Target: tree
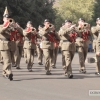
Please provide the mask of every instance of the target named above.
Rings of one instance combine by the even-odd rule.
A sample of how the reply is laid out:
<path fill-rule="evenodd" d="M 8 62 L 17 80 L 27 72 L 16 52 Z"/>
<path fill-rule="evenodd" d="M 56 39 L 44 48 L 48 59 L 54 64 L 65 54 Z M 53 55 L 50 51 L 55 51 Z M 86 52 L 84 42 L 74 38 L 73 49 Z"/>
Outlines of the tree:
<path fill-rule="evenodd" d="M 96 18 L 100 17 L 100 0 L 94 0 L 94 12 L 92 24 L 95 24 Z"/>
<path fill-rule="evenodd" d="M 94 10 L 94 0 L 85 0 L 87 1 L 83 0 L 59 0 L 59 1 L 58 5 L 60 5 L 56 7 L 57 12 L 57 16 L 56 21 L 58 22 L 54 22 L 56 23 L 57 28 L 59 28 L 59 26 L 57 26 L 59 23 L 61 26 L 61 21 L 58 21 L 58 19 L 61 20 L 65 21 L 63 20 L 68 19 L 69 19 L 73 21 L 75 23 L 77 23 L 78 19 L 82 17 L 82 18 L 86 19 L 87 22 L 90 22 L 92 19 L 92 17 L 94 13 L 93 8 Z"/>
<path fill-rule="evenodd" d="M 53 3 L 55 1 L 51 0 L 50 1 L 46 0 L 0 0 L 0 23 L 2 23 L 2 16 L 4 12 L 5 7 L 7 6 L 8 8 L 9 13 L 14 20 L 20 23 L 22 27 L 26 27 L 25 26 L 27 22 L 27 21 L 31 20 L 32 21 L 34 26 L 37 27 L 38 27 L 38 25 L 43 23 L 43 21 L 45 18 L 49 18 L 52 22 L 54 22 L 54 18 L 55 18 L 54 14 L 54 10 L 52 9 Z"/>

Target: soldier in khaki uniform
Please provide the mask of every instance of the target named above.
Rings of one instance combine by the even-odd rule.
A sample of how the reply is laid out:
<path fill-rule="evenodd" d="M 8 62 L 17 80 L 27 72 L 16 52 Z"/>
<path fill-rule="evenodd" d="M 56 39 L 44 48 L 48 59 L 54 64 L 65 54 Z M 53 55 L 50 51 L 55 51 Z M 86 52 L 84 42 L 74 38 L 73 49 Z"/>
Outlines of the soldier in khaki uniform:
<path fill-rule="evenodd" d="M 50 53 L 51 57 L 51 66 L 52 68 L 56 68 L 56 63 L 58 51 L 58 47 L 60 38 L 59 38 L 58 34 L 55 30 L 54 26 L 52 26 L 53 28 L 51 34 L 51 46 L 50 51 L 51 49 L 51 55 Z"/>
<path fill-rule="evenodd" d="M 79 56 L 80 68 L 79 72 L 80 71 L 82 73 L 86 73 L 85 62 L 85 60 L 87 56 L 88 48 L 88 44 L 89 36 L 91 36 L 90 31 L 90 27 L 88 23 L 85 23 L 85 20 L 82 18 L 80 18 L 78 22 L 79 26 L 77 27 L 77 31 L 78 35 L 77 33 L 76 45 Z"/>
<path fill-rule="evenodd" d="M 62 57 L 62 66 L 65 71 L 66 66 L 65 63 L 65 57 L 64 59 L 65 55 L 64 57 L 63 52 L 61 49 Z M 63 40 L 63 36 L 60 35 L 59 38 L 60 36 L 60 41 L 59 46 L 62 50 L 61 46 L 62 47 Z M 61 31 L 64 27 L 65 23 L 63 23 L 61 28 L 60 29 Z"/>
<path fill-rule="evenodd" d="M 49 35 L 51 33 L 52 29 L 53 28 L 49 28 L 52 27 L 50 25 L 50 21 L 47 19 L 45 19 L 44 22 L 44 26 L 41 30 L 42 40 L 42 47 L 45 61 L 45 67 L 46 73 L 47 75 L 51 75 L 50 69 L 51 63 L 52 55 L 53 51 L 52 53 L 51 43 Z"/>
<path fill-rule="evenodd" d="M 1 50 L 0 52 L 0 63 L 3 63 L 3 58 L 1 54 Z"/>
<path fill-rule="evenodd" d="M 42 44 L 42 38 L 38 38 L 37 41 L 37 47 L 36 45 L 37 49 L 38 61 L 39 66 L 40 65 L 43 65 L 43 51 L 41 46 Z M 41 32 L 42 26 L 40 24 L 38 30 L 39 30 L 38 33 L 41 37 Z"/>
<path fill-rule="evenodd" d="M 12 53 L 13 49 L 12 51 L 13 47 L 14 49 L 12 39 L 15 37 L 12 37 L 11 32 L 14 32 L 13 24 L 15 23 L 11 22 L 10 21 L 8 13 L 7 7 L 6 7 L 3 18 L 4 23 L 1 27 L 0 25 L 0 38 L 1 38 L 0 42 L 1 46 L 0 45 L 1 54 L 3 58 L 3 76 L 11 80 L 13 80 L 13 76 L 11 68 L 12 64 Z"/>
<path fill-rule="evenodd" d="M 71 35 L 72 34 L 72 30 L 74 30 L 75 25 L 72 25 L 72 22 L 70 20 L 66 20 L 65 23 L 64 27 L 61 28 L 59 32 L 59 34 L 62 40 L 62 44 L 61 47 L 63 52 L 62 52 L 64 57 L 65 63 L 65 76 L 67 76 L 69 78 L 73 78 L 72 70 L 71 63 L 74 56 L 75 50 L 75 43 L 74 42 L 76 41 L 72 41 L 70 40 L 71 38 L 70 34 Z"/>
<path fill-rule="evenodd" d="M 20 25 L 16 23 L 16 28 L 17 32 L 16 37 L 16 50 L 14 55 L 15 61 L 15 63 L 16 69 L 20 69 L 20 63 L 22 55 L 23 47 L 24 42 L 23 39 L 23 29 L 19 26 Z"/>
<path fill-rule="evenodd" d="M 98 75 L 100 75 L 100 18 L 98 18 L 97 17 L 96 22 L 97 25 L 92 27 L 91 30 L 91 31 L 93 35 L 94 40 L 93 41 L 93 48 L 96 54 L 97 61 L 96 70 L 95 74 Z"/>
<path fill-rule="evenodd" d="M 53 58 L 54 62 L 53 60 L 54 64 L 51 66 L 54 68 L 56 68 L 56 64 L 57 58 L 59 47 L 59 39 L 57 39 L 57 42 L 54 42 L 54 49 L 53 56 L 54 54 Z M 57 32 L 57 34 L 58 34 L 58 33 Z"/>
<path fill-rule="evenodd" d="M 28 21 L 27 26 L 28 27 L 24 30 L 23 31 L 24 37 L 25 35 L 24 47 L 23 45 L 25 56 L 26 56 L 27 64 L 27 68 L 31 73 L 32 69 L 32 68 L 34 60 L 34 54 L 36 47 L 36 29 L 32 26 L 32 22 L 30 21 Z"/>

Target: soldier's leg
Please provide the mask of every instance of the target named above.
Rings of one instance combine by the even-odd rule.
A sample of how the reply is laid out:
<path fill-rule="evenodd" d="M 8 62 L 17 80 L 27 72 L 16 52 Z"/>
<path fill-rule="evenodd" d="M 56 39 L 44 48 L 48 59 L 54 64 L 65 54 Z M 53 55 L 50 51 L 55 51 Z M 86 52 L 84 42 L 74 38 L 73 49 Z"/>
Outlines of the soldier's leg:
<path fill-rule="evenodd" d="M 1 53 L 3 57 L 3 63 L 4 61 L 3 66 L 3 76 L 7 76 L 11 81 L 13 78 L 13 76 L 11 68 L 12 63 L 11 59 L 11 55 L 10 51 L 1 51 Z"/>
<path fill-rule="evenodd" d="M 100 56 L 97 56 L 96 54 L 97 61 L 96 72 L 97 73 L 99 73 L 100 75 Z"/>
<path fill-rule="evenodd" d="M 65 71 L 66 66 L 65 59 L 65 57 L 63 51 L 62 52 L 62 66 Z"/>
<path fill-rule="evenodd" d="M 50 50 L 50 66 L 53 67 L 54 65 L 54 49 L 50 49 L 49 52 Z"/>
<path fill-rule="evenodd" d="M 40 49 L 41 53 L 41 65 L 43 65 L 43 51 L 44 50 Z"/>
<path fill-rule="evenodd" d="M 15 68 L 17 64 L 16 63 L 19 55 L 19 51 L 18 46 L 16 46 L 16 50 L 14 54 L 15 64 Z"/>
<path fill-rule="evenodd" d="M 57 57 L 58 53 L 58 49 L 60 48 L 56 47 L 54 51 L 55 57 L 54 55 L 55 58 L 54 65 L 56 65 Z"/>
<path fill-rule="evenodd" d="M 14 57 L 15 51 L 10 51 L 11 55 L 12 66 L 15 66 L 15 58 Z"/>
<path fill-rule="evenodd" d="M 23 47 L 24 46 L 18 46 L 18 55 L 16 61 L 16 69 L 20 69 L 20 63 L 22 55 Z"/>
<path fill-rule="evenodd" d="M 32 71 L 31 67 L 32 69 L 31 64 L 31 49 L 26 49 L 27 59 L 26 58 L 27 62 L 27 69 L 30 71 Z"/>
<path fill-rule="evenodd" d="M 3 63 L 3 58 L 1 54 L 1 50 L 0 52 L 0 63 Z"/>
<path fill-rule="evenodd" d="M 69 77 L 67 78 L 73 78 L 71 65 L 71 53 L 68 51 L 63 51 L 63 53 L 65 57 L 66 68 L 65 71 L 65 75 Z"/>
<path fill-rule="evenodd" d="M 34 54 L 35 50 L 33 49 L 31 49 L 31 70 L 34 63 Z"/>
<path fill-rule="evenodd" d="M 39 47 L 37 47 L 37 52 L 38 58 L 37 56 L 38 60 L 38 63 L 41 63 L 41 51 Z"/>
<path fill-rule="evenodd" d="M 84 50 L 84 64 L 85 62 L 87 56 L 88 50 L 89 49 L 85 47 Z"/>
<path fill-rule="evenodd" d="M 1 50 L 0 52 L 0 62 L 1 60 Z"/>
<path fill-rule="evenodd" d="M 43 49 L 43 52 L 45 60 L 45 70 L 47 71 L 46 74 L 48 75 L 52 74 L 50 72 L 50 50 L 48 49 Z"/>
<path fill-rule="evenodd" d="M 27 49 L 24 48 L 24 55 L 25 61 L 27 64 Z"/>
<path fill-rule="evenodd" d="M 43 65 L 43 51 L 40 47 L 40 61 L 39 65 Z"/>
<path fill-rule="evenodd" d="M 75 51 L 70 51 L 71 59 L 70 68 L 71 72 L 72 70 L 71 64 L 74 57 Z"/>
<path fill-rule="evenodd" d="M 83 47 L 79 47 L 77 48 L 78 50 L 79 57 L 80 67 L 80 71 L 81 69 L 84 70 L 85 69 L 84 58 L 84 54 Z"/>

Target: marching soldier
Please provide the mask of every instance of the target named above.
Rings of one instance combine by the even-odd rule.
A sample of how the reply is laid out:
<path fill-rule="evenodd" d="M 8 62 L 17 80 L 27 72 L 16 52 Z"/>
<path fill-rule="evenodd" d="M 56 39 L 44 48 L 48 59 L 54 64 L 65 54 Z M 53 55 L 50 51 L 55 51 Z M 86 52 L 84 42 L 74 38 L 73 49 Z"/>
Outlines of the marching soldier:
<path fill-rule="evenodd" d="M 20 63 L 22 55 L 23 47 L 24 42 L 23 39 L 23 30 L 17 22 L 16 25 L 16 31 L 17 29 L 16 38 L 16 50 L 14 55 L 15 61 L 15 63 L 16 69 L 20 69 Z"/>
<path fill-rule="evenodd" d="M 93 35 L 93 39 L 94 37 L 93 42 L 93 47 L 94 51 L 96 54 L 97 62 L 96 69 L 96 73 L 94 74 L 99 75 L 100 75 L 100 18 L 98 18 L 97 17 L 96 22 L 97 25 L 92 27 L 91 30 L 91 31 Z"/>
<path fill-rule="evenodd" d="M 76 45 L 79 56 L 80 68 L 79 72 L 80 71 L 82 73 L 86 73 L 85 63 L 86 55 L 87 57 L 88 48 L 88 44 L 89 36 L 91 36 L 90 31 L 90 25 L 87 23 L 84 22 L 86 21 L 82 18 L 80 18 L 78 22 L 79 25 L 77 29 L 77 34 Z"/>
<path fill-rule="evenodd" d="M 57 42 L 54 42 L 54 49 L 53 56 L 54 54 L 53 58 L 54 62 L 53 60 L 54 64 L 51 66 L 54 68 L 56 68 L 56 64 L 57 58 L 59 47 L 59 40 L 61 39 L 57 39 Z M 58 34 L 58 33 L 57 32 L 57 34 Z"/>
<path fill-rule="evenodd" d="M 51 75 L 50 69 L 51 65 L 51 61 L 53 53 L 52 55 L 53 52 L 52 51 L 51 45 L 52 47 L 51 42 L 50 38 L 51 40 L 50 35 L 52 30 L 50 22 L 48 19 L 45 19 L 44 22 L 44 26 L 41 30 L 42 40 L 42 47 L 45 60 L 45 65 L 46 75 Z"/>
<path fill-rule="evenodd" d="M 58 51 L 59 41 L 60 39 L 57 32 L 56 33 L 54 25 L 50 26 L 52 27 L 52 30 L 49 36 L 50 39 L 49 39 L 51 42 L 51 46 L 50 51 L 51 49 L 51 55 L 50 53 L 51 57 L 51 66 L 52 68 L 56 68 L 56 63 Z"/>
<path fill-rule="evenodd" d="M 23 30 L 23 33 L 25 37 L 24 46 L 23 45 L 25 58 L 27 62 L 27 68 L 31 73 L 32 69 L 32 68 L 34 60 L 34 53 L 36 49 L 36 38 L 37 34 L 36 33 L 36 29 L 32 26 L 32 22 L 30 21 L 28 21 L 27 24 L 27 26 L 25 30 Z"/>
<path fill-rule="evenodd" d="M 62 52 L 64 57 L 65 65 L 65 76 L 67 76 L 69 78 L 73 78 L 72 70 L 71 63 L 74 56 L 75 50 L 75 44 L 76 32 L 74 31 L 75 29 L 74 30 L 75 26 L 76 25 L 72 25 L 72 21 L 68 20 L 66 20 L 65 23 L 64 27 L 60 28 L 59 34 L 61 38 L 62 42 L 62 43 L 61 47 L 63 52 Z"/>
<path fill-rule="evenodd" d="M 12 41 L 14 41 L 15 37 L 14 38 L 15 33 L 14 26 L 13 27 L 14 22 L 12 22 L 12 21 L 9 17 L 8 11 L 6 6 L 6 8 L 3 16 L 3 19 L 4 23 L 1 27 L 0 25 L 0 34 L 1 42 L 0 40 L 1 47 L 0 45 L 1 54 L 3 58 L 3 76 L 9 79 L 9 80 L 13 80 L 13 76 L 11 68 L 12 64 L 12 52 L 14 49 L 12 48 L 16 48 L 12 46 L 14 46 Z"/>
<path fill-rule="evenodd" d="M 43 56 L 42 43 L 42 38 L 38 38 L 37 41 L 38 45 L 37 43 L 37 50 L 38 60 L 38 64 L 40 65 L 44 65 L 42 64 L 43 62 Z M 41 37 L 41 32 L 42 26 L 39 25 L 38 31 L 39 29 L 38 33 Z"/>
<path fill-rule="evenodd" d="M 64 57 L 63 52 L 61 49 L 62 56 L 62 66 L 64 70 L 66 68 L 65 61 L 65 57 L 64 59 L 65 55 Z M 61 47 L 62 47 L 63 40 L 62 39 L 63 36 L 60 35 L 59 38 L 60 36 L 60 40 L 59 47 L 62 49 Z M 60 28 L 60 31 L 63 27 L 64 28 L 65 23 L 64 22 Z"/>

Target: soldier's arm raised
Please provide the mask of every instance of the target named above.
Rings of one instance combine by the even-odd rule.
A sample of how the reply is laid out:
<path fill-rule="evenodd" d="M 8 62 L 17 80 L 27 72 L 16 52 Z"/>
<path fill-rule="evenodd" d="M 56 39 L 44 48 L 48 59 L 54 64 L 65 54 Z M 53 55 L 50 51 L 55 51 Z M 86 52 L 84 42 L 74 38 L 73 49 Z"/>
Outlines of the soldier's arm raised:
<path fill-rule="evenodd" d="M 26 30 L 23 30 L 23 35 L 26 36 L 27 36 L 29 32 L 26 32 Z"/>
<path fill-rule="evenodd" d="M 20 27 L 18 27 L 17 30 L 19 33 L 19 34 L 23 36 L 23 29 Z"/>
<path fill-rule="evenodd" d="M 41 29 L 41 35 L 46 36 L 44 35 L 48 34 L 49 30 L 44 27 L 44 28 Z"/>
<path fill-rule="evenodd" d="M 97 30 L 96 27 L 91 27 L 91 33 L 94 34 L 98 31 Z"/>
<path fill-rule="evenodd" d="M 71 29 L 72 28 L 67 28 L 66 30 L 60 29 L 59 34 L 61 36 L 68 34 L 69 31 L 70 33 Z"/>
<path fill-rule="evenodd" d="M 3 25 L 0 25 L 0 34 L 2 34 L 5 30 L 6 32 L 7 27 L 3 27 Z"/>

